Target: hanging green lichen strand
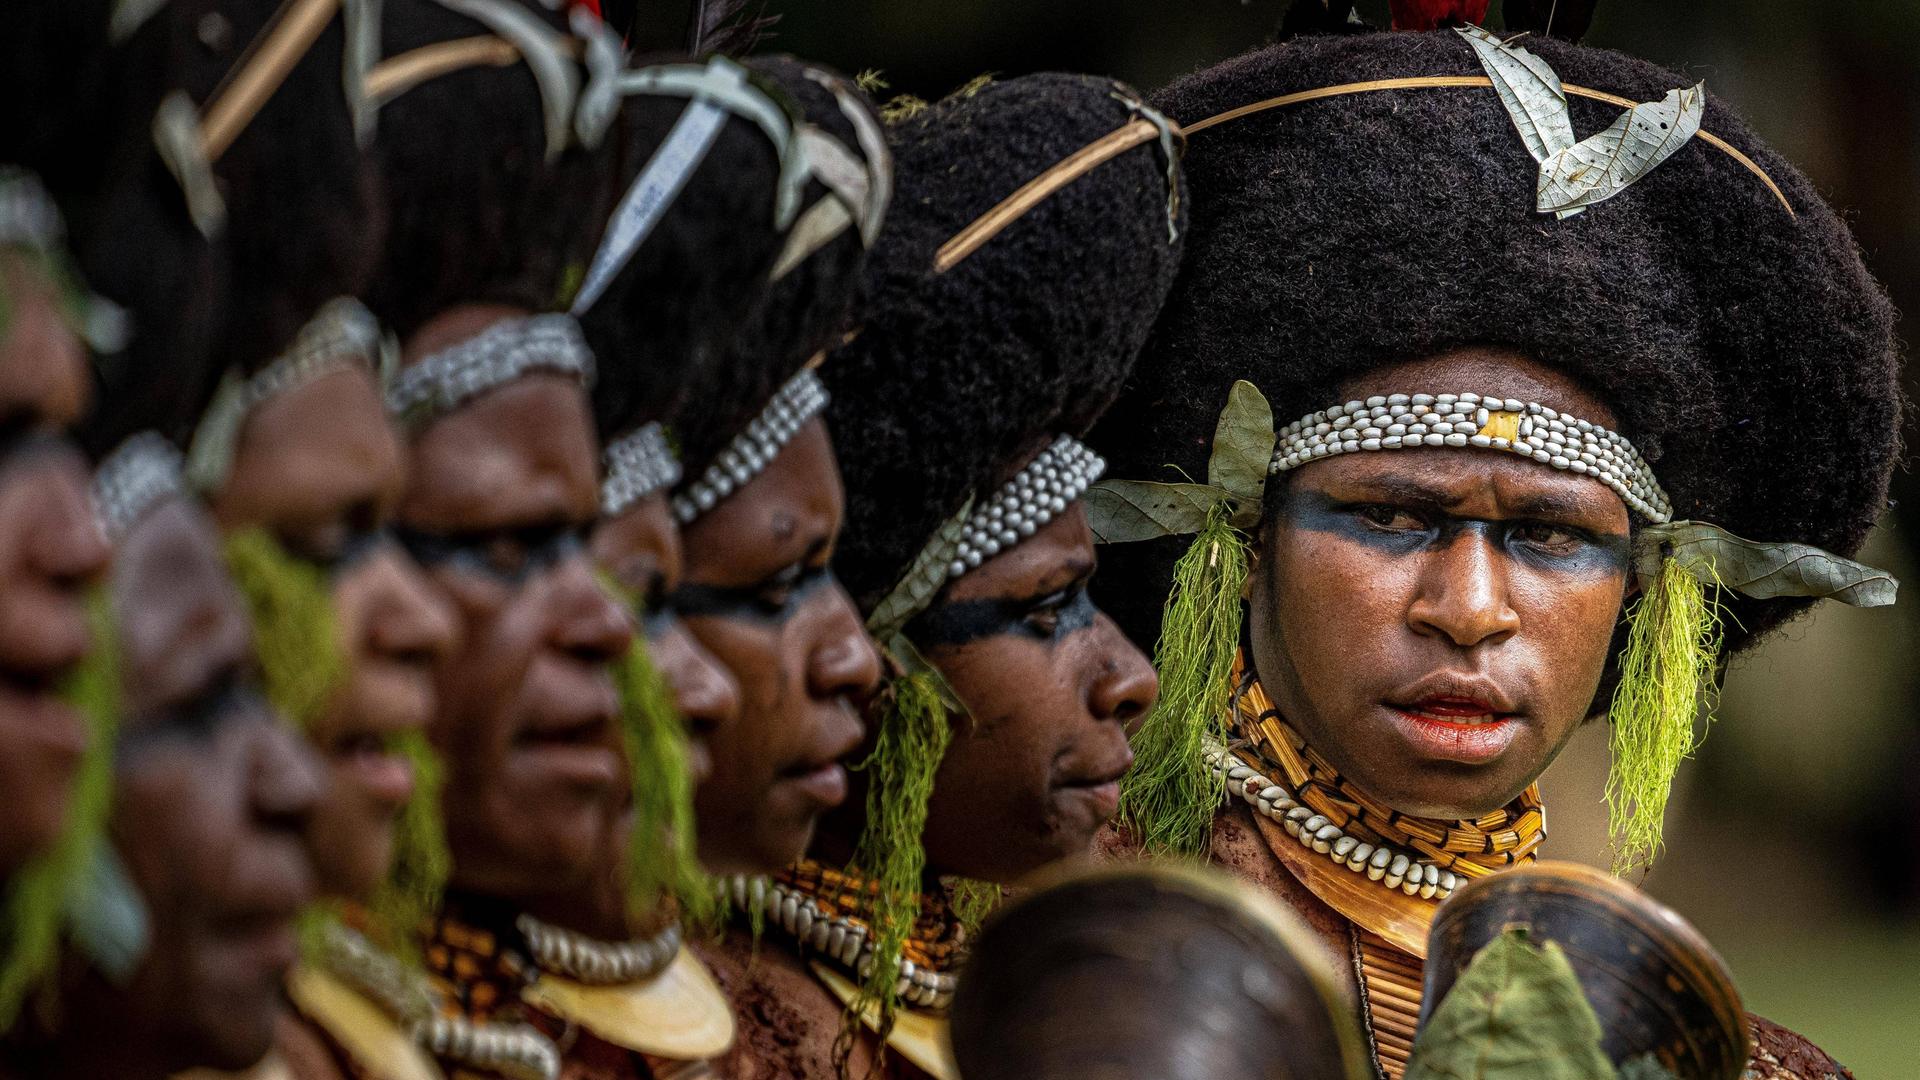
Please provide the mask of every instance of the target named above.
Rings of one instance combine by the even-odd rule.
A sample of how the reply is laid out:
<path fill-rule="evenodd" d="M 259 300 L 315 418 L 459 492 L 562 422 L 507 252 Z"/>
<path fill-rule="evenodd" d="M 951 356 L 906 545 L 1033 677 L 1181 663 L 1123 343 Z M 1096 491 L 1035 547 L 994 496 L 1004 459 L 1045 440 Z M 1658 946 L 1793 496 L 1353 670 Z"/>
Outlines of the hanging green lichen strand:
<path fill-rule="evenodd" d="M 1695 570 L 1668 558 L 1629 611 L 1629 640 L 1621 663 L 1621 678 L 1610 708 L 1612 762 L 1606 790 L 1615 874 L 1624 874 L 1651 864 L 1661 845 L 1664 813 L 1675 773 L 1695 746 L 1695 721 L 1703 698 L 1710 698 L 1722 637 L 1720 610 Z"/>
<path fill-rule="evenodd" d="M 106 836 L 112 788 L 114 751 L 120 700 L 114 623 L 103 591 L 88 598 L 93 651 L 64 681 L 60 697 L 79 712 L 86 725 L 88 742 L 77 770 L 63 828 L 52 847 L 15 874 L 0 908 L 0 1031 L 8 1030 L 29 998 L 44 987 L 57 962 L 66 913 L 75 906 L 72 893 L 83 884 Z"/>
<path fill-rule="evenodd" d="M 1177 562 L 1154 660 L 1160 679 L 1160 697 L 1134 738 L 1135 762 L 1121 783 L 1120 817 L 1137 842 L 1150 852 L 1198 855 L 1206 851 L 1213 819 L 1224 794 L 1224 783 L 1209 769 L 1203 756 L 1209 739 L 1225 740 L 1229 682 L 1239 640 L 1241 591 L 1250 567 L 1245 538 L 1227 522 L 1227 506 L 1217 504 L 1192 546 Z"/>
<path fill-rule="evenodd" d="M 923 671 L 897 678 L 886 691 L 889 699 L 879 721 L 877 741 L 870 757 L 854 767 L 867 776 L 866 818 L 850 863 L 876 887 L 870 929 L 874 960 L 851 1011 L 856 1019 L 871 1003 L 879 1006 L 886 1024 L 898 1005 L 897 966 L 918 917 L 925 854 L 921 842 L 935 777 L 952 736 L 952 724 L 935 676 Z"/>
<path fill-rule="evenodd" d="M 270 702 L 301 730 L 308 731 L 319 721 L 342 677 L 345 666 L 336 636 L 331 591 L 324 570 L 289 553 L 264 530 L 248 529 L 228 537 L 224 545 L 230 574 L 249 604 L 264 688 Z"/>
<path fill-rule="evenodd" d="M 411 964 L 421 931 L 438 910 L 453 866 L 441 809 L 445 767 L 422 731 L 406 731 L 393 737 L 388 750 L 407 761 L 413 777 L 413 792 L 395 820 L 390 871 L 378 888 L 370 906 L 380 943 Z"/>
<path fill-rule="evenodd" d="M 685 724 L 675 704 L 670 686 L 653 664 L 645 640 L 637 640 L 615 667 L 615 678 L 620 704 L 623 738 L 631 782 L 635 827 L 631 836 L 628 875 L 629 902 L 636 915 L 652 914 L 668 898 L 676 900 L 686 920 L 696 924 L 712 921 L 717 892 L 698 863 L 693 801 L 694 791 Z"/>

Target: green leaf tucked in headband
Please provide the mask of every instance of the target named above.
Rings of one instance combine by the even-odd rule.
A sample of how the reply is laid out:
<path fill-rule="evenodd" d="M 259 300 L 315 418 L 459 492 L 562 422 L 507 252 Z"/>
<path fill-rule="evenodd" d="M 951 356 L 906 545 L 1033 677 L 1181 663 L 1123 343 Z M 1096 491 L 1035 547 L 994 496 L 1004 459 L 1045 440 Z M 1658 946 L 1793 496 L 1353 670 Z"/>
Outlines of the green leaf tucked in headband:
<path fill-rule="evenodd" d="M 1097 543 L 1124 543 L 1176 535 L 1196 535 L 1206 528 L 1215 507 L 1225 502 L 1229 508 L 1226 523 L 1243 531 L 1258 525 L 1275 437 L 1272 409 L 1262 393 L 1251 383 L 1241 379 L 1234 384 L 1217 423 L 1206 484 L 1105 480 L 1090 488 L 1083 501 Z"/>
<path fill-rule="evenodd" d="M 1229 494 L 1236 504 L 1230 523 L 1239 528 L 1246 528 L 1258 523 L 1276 437 L 1271 406 L 1256 386 L 1244 380 L 1237 380 L 1230 391 L 1228 401 L 1219 417 L 1208 468 L 1209 483 Z"/>
<path fill-rule="evenodd" d="M 1796 597 L 1832 599 L 1861 609 L 1894 604 L 1899 582 L 1886 572 L 1802 543 L 1750 541 L 1706 522 L 1678 521 L 1644 528 L 1636 536 L 1635 570 L 1644 585 L 1658 576 L 1662 561 L 1671 560 L 1693 573 L 1706 584 L 1716 584 L 1755 599 Z"/>

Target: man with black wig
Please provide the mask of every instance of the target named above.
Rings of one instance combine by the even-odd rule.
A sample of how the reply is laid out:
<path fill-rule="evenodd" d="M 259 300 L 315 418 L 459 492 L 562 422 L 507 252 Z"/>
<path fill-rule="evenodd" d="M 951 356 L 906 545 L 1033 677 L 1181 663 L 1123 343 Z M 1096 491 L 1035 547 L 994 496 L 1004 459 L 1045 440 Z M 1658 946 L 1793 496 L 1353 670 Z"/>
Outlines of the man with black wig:
<path fill-rule="evenodd" d="M 599 452 L 588 394 L 593 358 L 566 306 L 586 267 L 613 194 L 605 109 L 594 124 L 581 102 L 604 86 L 577 59 L 597 44 L 573 37 L 564 17 L 536 3 L 396 0 L 383 6 L 381 58 L 371 77 L 381 105 L 374 148 L 389 229 L 387 246 L 364 300 L 400 341 L 400 368 L 387 389 L 387 405 L 404 430 L 411 462 L 394 529 L 454 613 L 458 646 L 435 665 L 436 709 L 427 731 L 446 768 L 441 802 L 452 869 L 444 900 L 420 944 L 439 1010 L 416 1031 L 444 1069 L 487 1075 L 556 1075 L 560 1050 L 530 1022 L 523 995 L 537 970 L 530 938 L 556 925 L 616 942 L 628 936 L 619 889 L 625 854 L 626 775 L 611 668 L 633 640 L 629 617 L 598 583 L 583 540 L 598 510 Z M 420 63 L 452 52 L 462 63 Z"/>
<path fill-rule="evenodd" d="M 1426 934 L 1435 906 L 1463 882 L 1535 857 L 1545 824 L 1534 782 L 1585 720 L 1609 715 L 1614 761 L 1608 793 L 1621 872 L 1652 859 L 1673 771 L 1694 743 L 1697 700 L 1716 686 L 1728 659 L 1822 595 L 1868 606 L 1892 601 L 1892 579 L 1848 561 L 1883 510 L 1901 410 L 1892 311 L 1844 226 L 1806 179 L 1700 85 L 1627 56 L 1539 37 L 1506 44 L 1468 25 L 1457 30 L 1308 38 L 1244 55 L 1176 82 L 1154 100 L 1187 127 L 1193 216 L 1187 266 L 1129 390 L 1093 437 L 1125 482 L 1103 492 L 1095 526 L 1113 546 L 1100 595 L 1142 644 L 1157 640 L 1163 697 L 1139 732 L 1120 817 L 1132 845 L 1204 852 L 1303 911 L 1349 976 L 1380 1072 L 1398 1078 L 1410 1055 Z M 1756 1019 L 1755 1076 L 1826 1076 L 1843 1071 L 1794 1037 Z M 1200 533 L 1183 557 L 1168 534 Z"/>
<path fill-rule="evenodd" d="M 784 56 L 752 60 L 754 75 L 777 89 L 791 110 L 797 138 L 816 145 L 801 150 L 776 207 L 776 226 L 785 230 L 763 306 L 740 326 L 723 357 L 696 377 L 685 406 L 670 425 L 686 470 L 671 499 L 686 553 L 684 577 L 670 600 L 698 642 L 726 668 L 740 687 L 739 716 L 710 735 L 711 770 L 694 791 L 701 862 L 719 873 L 771 873 L 803 855 L 818 816 L 846 798 L 845 760 L 862 738 L 855 702 L 878 678 L 877 656 L 830 564 L 841 526 L 843 491 L 822 412 L 827 399 L 814 367 L 825 350 L 842 340 L 869 245 L 883 222 L 892 166 L 884 144 L 859 137 L 859 125 L 878 125 L 863 94 L 839 76 Z M 822 135 L 838 146 L 838 154 L 820 147 Z"/>
<path fill-rule="evenodd" d="M 858 333 L 822 364 L 835 450 L 846 480 L 849 525 L 833 561 L 874 633 L 897 663 L 867 710 L 868 730 L 849 803 L 826 815 L 804 861 L 736 887 L 736 900 L 763 912 L 774 950 L 736 929 L 722 962 L 736 990 L 744 1035 L 728 1065 L 733 1077 L 955 1075 L 942 1030 L 967 929 L 1006 886 L 1051 863 L 1086 855 L 1130 760 L 1125 727 L 1150 707 L 1156 685 L 1145 657 L 1086 597 L 1095 555 L 1079 499 L 1103 464 L 1077 441 L 1118 391 L 1179 265 L 1181 222 L 1176 139 L 1134 90 L 1104 77 L 1045 74 L 971 87 L 893 124 L 887 133 L 899 175 L 898 206 L 868 263 Z M 1044 178 L 1066 182 L 987 237 L 970 228 L 1026 184 Z M 1056 169 L 1061 160 L 1118 132 L 1128 138 L 1122 153 L 1075 172 Z"/>
<path fill-rule="evenodd" d="M 785 235 L 775 224 L 781 191 L 794 187 L 786 167 L 796 152 L 792 119 L 769 86 L 723 56 L 699 62 L 661 59 L 632 70 L 612 137 L 624 192 L 615 205 L 573 305 L 599 366 L 592 403 L 604 450 L 600 514 L 589 544 L 595 561 L 638 625 L 642 635 L 616 666 L 631 792 L 626 899 L 637 927 L 646 930 L 645 961 L 596 972 L 586 965 L 545 965 L 530 994 L 536 1024 L 566 1045 L 562 1075 L 609 1080 L 654 1076 L 693 1077 L 734 1039 L 729 1003 L 684 943 L 683 919 L 705 915 L 713 902 L 694 833 L 692 791 L 710 770 L 710 741 L 738 718 L 738 684 L 684 627 L 672 599 L 686 561 L 669 495 L 682 470 L 665 426 L 687 406 L 690 385 L 721 359 L 742 320 L 757 315 Z"/>

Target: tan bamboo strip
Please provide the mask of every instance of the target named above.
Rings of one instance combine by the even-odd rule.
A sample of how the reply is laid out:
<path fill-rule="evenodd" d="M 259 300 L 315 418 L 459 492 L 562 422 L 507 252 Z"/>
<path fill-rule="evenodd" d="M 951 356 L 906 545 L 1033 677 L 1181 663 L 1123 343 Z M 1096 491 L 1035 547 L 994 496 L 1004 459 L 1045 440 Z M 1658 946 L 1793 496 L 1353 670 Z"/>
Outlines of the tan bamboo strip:
<path fill-rule="evenodd" d="M 1056 192 L 1105 162 L 1158 136 L 1161 129 L 1148 120 L 1138 119 L 1085 146 L 1028 182 L 938 248 L 934 265 L 935 273 L 945 273 L 967 258 L 989 240 Z"/>
<path fill-rule="evenodd" d="M 1483 76 L 1432 76 L 1363 81 L 1313 89 L 1268 99 L 1233 109 L 1185 126 L 1185 133 L 1192 135 L 1242 117 L 1306 102 L 1362 93 L 1404 89 L 1493 87 L 1491 78 Z M 1702 129 L 1695 136 L 1726 154 L 1761 180 L 1792 217 L 1798 216 L 1784 193 L 1770 175 L 1748 156 L 1719 136 Z M 1629 99 L 1574 84 L 1563 84 L 1564 92 L 1574 96 L 1605 102 L 1630 109 L 1639 104 Z"/>

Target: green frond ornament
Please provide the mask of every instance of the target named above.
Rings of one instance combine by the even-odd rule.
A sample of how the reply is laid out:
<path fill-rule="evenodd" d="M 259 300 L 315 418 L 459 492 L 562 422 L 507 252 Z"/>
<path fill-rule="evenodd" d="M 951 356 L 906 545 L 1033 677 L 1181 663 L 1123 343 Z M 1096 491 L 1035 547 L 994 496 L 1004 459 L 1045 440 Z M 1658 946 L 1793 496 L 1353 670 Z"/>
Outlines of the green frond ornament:
<path fill-rule="evenodd" d="M 453 865 L 441 809 L 445 766 L 423 732 L 409 731 L 393 736 L 388 749 L 408 762 L 413 778 L 413 791 L 394 822 L 393 845 L 389 873 L 374 894 L 369 905 L 374 929 L 385 947 L 410 963 L 415 961 L 419 933 L 439 909 Z"/>
<path fill-rule="evenodd" d="M 1723 634 L 1718 606 L 1699 577 L 1674 559 L 1666 559 L 1650 584 L 1628 610 L 1629 638 L 1621 663 L 1621 678 L 1609 711 L 1612 764 L 1606 787 L 1615 874 L 1623 874 L 1652 863 L 1661 846 L 1664 815 L 1675 773 L 1696 746 L 1696 721 L 1703 699 L 1710 699 Z"/>
<path fill-rule="evenodd" d="M 872 754 L 852 768 L 867 775 L 865 824 L 849 863 L 878 889 L 870 919 L 874 959 L 851 1011 L 857 1019 L 871 1002 L 878 1005 L 887 1024 L 898 1007 L 897 965 L 920 912 L 919 902 L 926 862 L 922 839 L 935 778 L 953 734 L 948 692 L 936 673 L 922 662 L 891 682 L 877 701 L 877 738 Z"/>
<path fill-rule="evenodd" d="M 1629 609 L 1629 640 L 1621 661 L 1621 679 L 1610 706 L 1612 765 L 1606 790 L 1616 874 L 1651 865 L 1661 846 L 1665 808 L 1679 764 L 1695 750 L 1703 702 L 1710 722 L 1724 635 L 1719 597 L 1724 590 L 1763 600 L 1789 597 L 1830 599 L 1859 608 L 1883 607 L 1895 603 L 1899 583 L 1886 572 L 1803 543 L 1748 540 L 1707 522 L 1684 520 L 1646 526 L 1634 534 L 1634 572 L 1642 592 Z"/>
<path fill-rule="evenodd" d="M 226 561 L 234 581 L 246 599 L 253 619 L 256 647 L 268 699 L 301 730 L 311 730 L 322 716 L 346 671 L 336 634 L 330 584 L 323 569 L 286 551 L 279 542 L 262 529 L 247 529 L 229 536 L 225 542 Z"/>
<path fill-rule="evenodd" d="M 85 661 L 65 680 L 60 696 L 80 712 L 87 727 L 88 743 L 78 767 L 63 829 L 53 846 L 15 874 L 0 902 L 0 1032 L 9 1029 L 31 996 L 47 988 L 47 981 L 57 965 L 63 936 L 69 932 L 75 913 L 88 907 L 84 893 L 89 889 L 108 844 L 107 827 L 113 782 L 113 763 L 120 702 L 116 634 L 109 606 L 101 590 L 88 597 L 94 647 Z M 129 964 L 109 964 L 109 976 L 124 977 Z"/>
<path fill-rule="evenodd" d="M 1242 591 L 1251 566 L 1249 531 L 1258 527 L 1275 436 L 1271 407 L 1257 388 L 1244 380 L 1234 383 L 1216 428 L 1206 484 L 1105 481 L 1088 491 L 1087 511 L 1097 542 L 1129 542 L 1171 535 L 1198 534 L 1176 565 L 1153 661 L 1160 678 L 1160 697 L 1134 737 L 1135 764 L 1121 782 L 1120 820 L 1148 852 L 1201 855 L 1207 850 L 1213 819 L 1225 794 L 1224 782 L 1204 762 L 1208 743 L 1226 739 L 1231 672 L 1240 641 Z"/>
<path fill-rule="evenodd" d="M 628 877 L 629 903 L 636 915 L 649 914 L 671 898 L 686 917 L 698 922 L 709 920 L 717 893 L 698 862 L 694 794 L 686 726 L 676 706 L 670 686 L 654 664 L 644 639 L 638 639 L 614 668 L 636 823 L 630 838 Z"/>
<path fill-rule="evenodd" d="M 997 883 L 968 878 L 950 878 L 946 883 L 949 904 L 956 920 L 964 933 L 964 940 L 971 941 L 976 938 L 984 922 L 1006 899 L 1006 890 Z"/>
<path fill-rule="evenodd" d="M 653 662 L 643 634 L 614 665 L 612 672 L 619 704 L 622 734 L 636 824 L 629 841 L 627 889 L 629 907 L 635 916 L 648 916 L 669 900 L 677 903 L 683 918 L 696 925 L 710 925 L 723 914 L 724 887 L 708 877 L 698 861 L 694 793 L 687 728 L 668 682 Z M 639 619 L 642 610 L 639 598 L 604 571 L 599 576 L 603 587 Z"/>
<path fill-rule="evenodd" d="M 1238 647 L 1241 618 L 1240 595 L 1250 567 L 1246 540 L 1217 508 L 1193 544 L 1177 563 L 1153 663 L 1160 676 L 1160 697 L 1134 737 L 1135 764 L 1122 779 L 1119 816 L 1136 840 L 1149 852 L 1204 855 L 1214 819 L 1225 793 L 1224 781 L 1207 766 L 1204 755 L 1209 743 L 1226 740 L 1231 671 Z"/>

